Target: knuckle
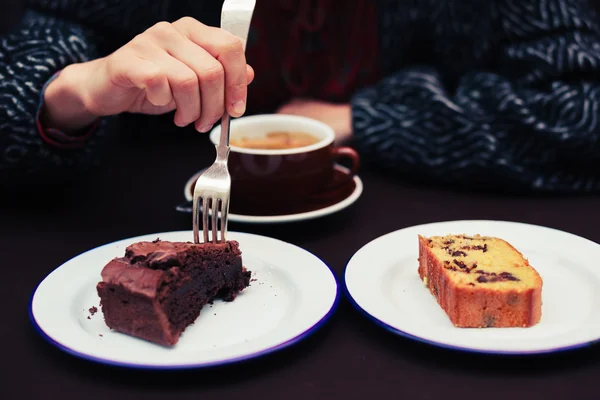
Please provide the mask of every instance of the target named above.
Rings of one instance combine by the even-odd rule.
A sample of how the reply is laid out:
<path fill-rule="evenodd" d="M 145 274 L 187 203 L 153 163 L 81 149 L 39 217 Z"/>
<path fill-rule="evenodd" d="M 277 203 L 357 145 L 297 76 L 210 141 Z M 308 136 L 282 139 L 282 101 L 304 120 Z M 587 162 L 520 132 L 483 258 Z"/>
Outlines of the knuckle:
<path fill-rule="evenodd" d="M 159 31 L 163 30 L 167 30 L 171 28 L 171 24 L 169 22 L 165 21 L 159 21 L 152 26 L 151 29 Z"/>
<path fill-rule="evenodd" d="M 244 49 L 242 43 L 239 39 L 234 36 L 230 34 L 228 34 L 226 39 L 224 41 L 223 46 L 223 50 L 227 53 L 231 55 L 240 55 L 244 54 Z"/>
<path fill-rule="evenodd" d="M 163 75 L 159 68 L 155 68 L 157 69 L 149 69 L 145 74 L 143 80 L 148 87 L 152 87 L 156 86 L 160 84 L 162 79 L 163 79 Z"/>
<path fill-rule="evenodd" d="M 201 81 L 210 82 L 215 82 L 219 81 L 223 79 L 225 74 L 223 66 L 218 62 L 214 62 L 216 63 L 212 63 L 208 66 L 200 73 L 200 77 Z"/>
<path fill-rule="evenodd" d="M 193 18 L 188 16 L 185 16 L 181 18 L 174 22 L 175 25 L 188 26 L 190 26 L 199 23 L 196 19 Z"/>
<path fill-rule="evenodd" d="M 160 38 L 163 38 L 170 37 L 175 33 L 174 30 L 173 26 L 169 23 L 165 21 L 160 21 L 151 27 L 148 32 Z"/>

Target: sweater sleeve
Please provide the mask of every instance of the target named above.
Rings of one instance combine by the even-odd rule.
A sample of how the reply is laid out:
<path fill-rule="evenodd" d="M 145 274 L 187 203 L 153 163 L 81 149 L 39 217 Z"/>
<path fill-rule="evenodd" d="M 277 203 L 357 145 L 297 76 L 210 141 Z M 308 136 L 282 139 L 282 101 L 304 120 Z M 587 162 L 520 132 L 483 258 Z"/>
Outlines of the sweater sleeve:
<path fill-rule="evenodd" d="M 538 192 L 591 192 L 600 190 L 600 34 L 592 13 L 581 0 L 551 0 L 543 1 L 496 0 L 488 3 L 493 23 L 486 37 L 477 38 L 481 48 L 486 48 L 491 61 L 465 68 L 453 84 L 449 84 L 442 63 L 400 70 L 380 82 L 357 93 L 352 100 L 353 128 L 357 146 L 368 160 L 403 177 L 463 187 Z M 452 42 L 452 30 L 438 29 L 446 39 L 439 37 L 437 48 L 450 48 L 455 54 L 461 52 L 459 38 Z M 461 28 L 461 22 L 446 23 Z M 449 40 L 450 45 L 439 44 L 443 40 Z M 452 62 L 451 54 L 440 54 L 447 57 Z"/>
<path fill-rule="evenodd" d="M 56 73 L 69 64 L 87 61 L 97 56 L 92 35 L 80 26 L 34 12 L 28 11 L 20 23 L 10 32 L 0 37 L 0 188 L 18 188 L 33 182 L 37 185 L 66 183 L 85 173 L 96 164 L 99 144 L 103 142 L 106 120 L 104 119 L 87 134 L 78 138 L 69 137 L 42 125 L 38 118 L 44 86 Z"/>

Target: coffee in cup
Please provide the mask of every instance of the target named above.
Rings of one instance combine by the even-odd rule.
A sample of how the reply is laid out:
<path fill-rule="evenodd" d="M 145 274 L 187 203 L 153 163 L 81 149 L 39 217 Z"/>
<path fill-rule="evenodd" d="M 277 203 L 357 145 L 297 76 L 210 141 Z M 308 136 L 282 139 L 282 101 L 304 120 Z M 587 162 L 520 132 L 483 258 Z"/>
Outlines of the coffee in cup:
<path fill-rule="evenodd" d="M 350 147 L 334 145 L 335 134 L 332 128 L 322 122 L 305 117 L 275 114 L 267 114 L 238 118 L 230 122 L 230 151 L 228 165 L 232 181 L 230 211 L 236 213 L 255 214 L 283 210 L 304 201 L 326 189 L 331 183 L 336 162 L 347 159 L 350 165 L 348 180 L 352 180 L 359 167 L 359 154 Z M 220 126 L 216 126 L 210 133 L 210 139 L 216 146 L 219 142 Z M 337 186 L 348 182 L 337 181 Z"/>
<path fill-rule="evenodd" d="M 245 148 L 262 149 L 274 149 L 278 150 L 303 147 L 313 145 L 321 140 L 315 136 L 308 133 L 302 132 L 276 131 L 266 133 L 264 136 L 246 137 L 248 136 L 238 135 L 230 139 L 230 145 L 233 146 Z"/>

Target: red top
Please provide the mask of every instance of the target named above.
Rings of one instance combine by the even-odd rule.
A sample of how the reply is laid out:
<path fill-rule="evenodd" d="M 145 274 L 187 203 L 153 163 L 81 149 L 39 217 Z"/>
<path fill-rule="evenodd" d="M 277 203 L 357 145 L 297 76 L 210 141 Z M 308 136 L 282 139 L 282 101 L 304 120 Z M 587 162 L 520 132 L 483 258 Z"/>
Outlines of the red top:
<path fill-rule="evenodd" d="M 249 88 L 248 111 L 252 113 L 261 112 L 273 112 L 279 106 L 293 98 L 303 97 L 335 102 L 348 102 L 355 91 L 361 87 L 374 83 L 379 79 L 377 17 L 374 2 L 367 0 L 282 0 L 273 2 L 257 1 L 247 47 L 247 60 L 256 72 L 256 78 Z"/>

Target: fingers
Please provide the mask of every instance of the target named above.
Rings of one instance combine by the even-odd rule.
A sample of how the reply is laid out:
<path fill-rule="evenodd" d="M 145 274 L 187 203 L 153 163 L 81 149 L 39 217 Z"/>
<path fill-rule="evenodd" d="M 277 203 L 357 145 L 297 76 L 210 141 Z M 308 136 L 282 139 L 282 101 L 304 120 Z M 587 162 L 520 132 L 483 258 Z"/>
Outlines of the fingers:
<path fill-rule="evenodd" d="M 184 127 L 201 117 L 201 108 L 199 84 L 199 76 L 193 67 L 198 66 L 193 61 L 199 51 L 192 44 L 186 45 L 190 42 L 167 22 L 161 22 L 148 29 L 138 41 L 138 48 L 141 54 L 151 59 L 160 69 L 167 78 L 176 107 L 174 122 L 177 126 Z M 188 64 L 192 63 L 192 69 Z"/>
<path fill-rule="evenodd" d="M 214 64 L 207 61 L 206 64 L 208 67 L 203 70 L 200 75 L 200 84 L 202 95 L 202 108 L 203 110 L 201 118 L 197 120 L 195 126 L 198 131 L 203 132 L 208 132 L 216 121 L 221 118 L 224 112 L 225 96 L 224 89 L 224 70 L 221 64 L 219 63 L 206 52 L 206 58 L 214 62 Z"/>
<path fill-rule="evenodd" d="M 198 60 L 203 66 L 198 73 L 202 97 L 201 101 L 202 107 L 202 116 L 195 122 L 196 129 L 202 132 L 208 132 L 214 123 L 221 118 L 224 112 L 224 70 L 221 64 L 213 58 L 207 53 L 203 51 L 202 54 L 198 54 Z"/>
<path fill-rule="evenodd" d="M 125 47 L 120 49 L 107 58 L 107 74 L 112 84 L 118 87 L 126 89 L 139 89 L 144 91 L 145 97 L 148 102 L 159 109 L 170 105 L 173 101 L 173 97 L 167 76 L 157 64 L 142 57 L 140 52 L 134 50 L 130 47 Z M 119 102 L 120 98 L 113 98 L 113 102 Z M 123 96 L 127 96 L 128 92 L 125 92 Z M 136 47 L 139 47 L 139 43 L 136 43 Z"/>
<path fill-rule="evenodd" d="M 176 107 L 174 121 L 177 126 L 185 126 L 193 122 L 198 130 L 206 132 L 219 120 L 225 111 L 236 118 L 244 114 L 246 107 L 247 86 L 254 80 L 254 70 L 246 63 L 243 44 L 232 35 L 220 29 L 209 27 L 191 18 L 184 18 L 174 23 L 160 22 L 135 38 L 122 48 L 109 57 L 113 72 L 109 74 L 115 85 L 125 88 L 137 88 L 145 91 L 145 100 L 155 107 Z"/>
<path fill-rule="evenodd" d="M 174 22 L 172 25 L 191 41 L 205 50 L 223 66 L 225 78 L 225 108 L 230 115 L 237 117 L 242 116 L 246 109 L 247 89 L 249 78 L 249 73 L 246 62 L 244 44 L 237 38 L 233 35 L 221 29 L 207 26 L 191 18 L 187 17 Z"/>
<path fill-rule="evenodd" d="M 196 129 L 202 132 L 207 132 L 217 120 L 221 118 L 224 112 L 225 96 L 224 88 L 225 84 L 225 72 L 222 64 L 218 61 L 205 50 L 191 41 L 177 30 L 173 28 L 173 32 L 169 33 L 162 33 L 166 36 L 163 44 L 170 57 L 182 63 L 192 71 L 197 78 L 196 82 L 199 88 L 200 98 L 200 103 L 197 108 L 202 110 L 194 120 Z"/>
<path fill-rule="evenodd" d="M 195 72 L 188 67 L 182 62 L 164 52 L 163 55 L 156 58 L 155 63 L 160 67 L 162 71 L 168 71 L 167 77 L 173 98 L 176 105 L 176 111 L 174 117 L 174 122 L 178 127 L 183 127 L 199 119 L 202 111 L 201 107 L 198 77 Z"/>
<path fill-rule="evenodd" d="M 168 105 L 173 99 L 170 86 L 166 75 L 162 73 L 160 68 L 154 63 L 135 57 L 129 57 L 122 66 L 129 71 L 129 79 L 134 86 L 140 89 L 145 90 L 148 101 L 155 106 L 159 107 Z"/>

